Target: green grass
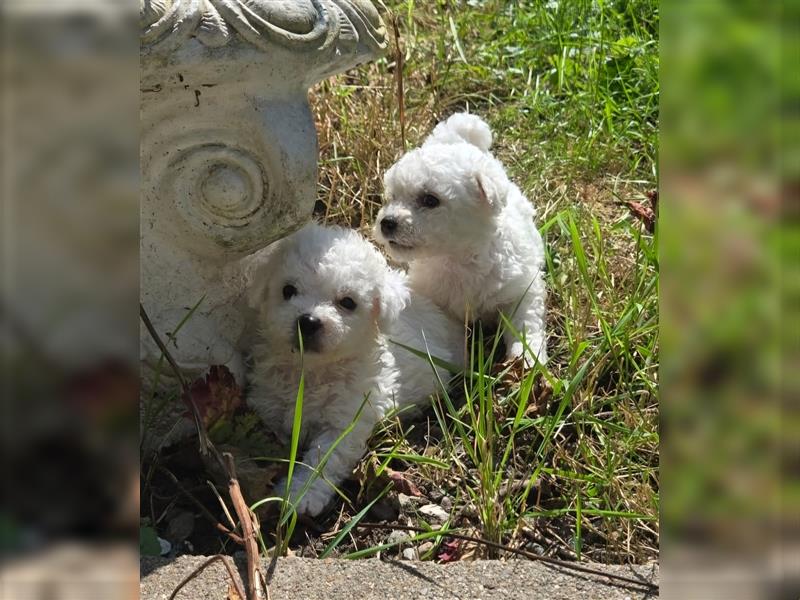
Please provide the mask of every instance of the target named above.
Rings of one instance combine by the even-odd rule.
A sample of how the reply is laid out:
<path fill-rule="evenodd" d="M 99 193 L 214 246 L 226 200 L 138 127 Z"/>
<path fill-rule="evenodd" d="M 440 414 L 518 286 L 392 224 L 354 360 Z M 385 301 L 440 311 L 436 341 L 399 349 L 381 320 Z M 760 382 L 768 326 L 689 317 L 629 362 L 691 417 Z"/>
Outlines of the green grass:
<path fill-rule="evenodd" d="M 451 395 L 440 394 L 426 423 L 403 424 L 393 420 L 376 435 L 370 460 L 403 472 L 430 495 L 446 495 L 454 501 L 450 524 L 503 543 L 519 543 L 530 531 L 546 552 L 612 562 L 641 562 L 658 556 L 658 280 L 657 235 L 647 233 L 624 205 L 656 188 L 658 117 L 658 3 L 654 1 L 486 2 L 384 2 L 390 39 L 397 26 L 401 50 L 392 45 L 386 58 L 319 85 L 312 93 L 320 134 L 321 160 L 319 213 L 327 220 L 366 230 L 381 203 L 382 174 L 406 147 L 414 147 L 439 120 L 458 110 L 469 110 L 486 118 L 496 133 L 494 151 L 538 210 L 537 224 L 546 240 L 550 361 L 546 368 L 522 374 L 496 363 L 492 341 L 473 345 L 471 373 Z M 405 128 L 403 140 L 398 99 L 397 52 L 402 52 Z"/>

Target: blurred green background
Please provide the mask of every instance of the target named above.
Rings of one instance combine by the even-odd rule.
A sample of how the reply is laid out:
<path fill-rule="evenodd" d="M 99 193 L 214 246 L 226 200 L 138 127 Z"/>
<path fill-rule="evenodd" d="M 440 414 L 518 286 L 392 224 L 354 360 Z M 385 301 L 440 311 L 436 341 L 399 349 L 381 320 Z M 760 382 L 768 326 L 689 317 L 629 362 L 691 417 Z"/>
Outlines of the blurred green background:
<path fill-rule="evenodd" d="M 797 597 L 800 575 L 798 453 L 800 426 L 797 409 L 798 277 L 797 269 L 798 113 L 798 2 L 665 2 L 662 7 L 662 85 L 660 159 L 661 217 L 662 446 L 662 487 L 663 559 L 667 596 L 698 595 L 682 568 L 703 574 L 717 594 L 728 581 L 729 597 Z M 737 579 L 719 575 L 726 566 L 736 565 Z"/>

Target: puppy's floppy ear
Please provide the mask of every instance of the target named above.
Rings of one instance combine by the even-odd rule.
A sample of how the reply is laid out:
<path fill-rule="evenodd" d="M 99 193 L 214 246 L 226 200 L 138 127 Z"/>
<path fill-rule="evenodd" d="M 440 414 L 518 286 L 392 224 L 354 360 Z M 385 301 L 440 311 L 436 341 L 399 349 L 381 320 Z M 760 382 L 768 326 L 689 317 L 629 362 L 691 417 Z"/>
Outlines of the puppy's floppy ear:
<path fill-rule="evenodd" d="M 486 204 L 492 211 L 497 211 L 505 206 L 509 183 L 505 175 L 492 167 L 496 165 L 492 165 L 485 169 L 480 169 L 474 174 L 477 192 L 482 202 Z"/>
<path fill-rule="evenodd" d="M 400 271 L 393 269 L 388 269 L 383 282 L 378 291 L 378 297 L 376 298 L 377 310 L 376 320 L 380 329 L 386 329 L 399 318 L 400 313 L 407 305 L 410 300 L 410 292 L 407 283 L 407 278 L 405 274 Z"/>
<path fill-rule="evenodd" d="M 484 152 L 488 151 L 492 143 L 492 132 L 487 123 L 477 116 L 465 113 L 455 113 L 445 121 L 438 124 L 424 143 L 469 143 Z"/>

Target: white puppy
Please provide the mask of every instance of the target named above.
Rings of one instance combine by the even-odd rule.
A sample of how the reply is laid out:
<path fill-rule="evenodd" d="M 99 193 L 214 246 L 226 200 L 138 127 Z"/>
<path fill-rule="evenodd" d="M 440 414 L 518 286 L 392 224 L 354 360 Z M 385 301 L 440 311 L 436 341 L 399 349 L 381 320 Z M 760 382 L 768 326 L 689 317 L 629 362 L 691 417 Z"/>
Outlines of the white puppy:
<path fill-rule="evenodd" d="M 479 319 L 497 323 L 499 310 L 504 313 L 524 338 L 533 353 L 526 353 L 525 362 L 531 366 L 534 355 L 541 363 L 546 360 L 545 313 L 546 292 L 543 275 L 544 251 L 542 239 L 533 222 L 535 210 L 516 185 L 509 180 L 501 163 L 489 153 L 493 135 L 487 124 L 476 116 L 460 113 L 439 124 L 422 146 L 407 153 L 386 172 L 384 179 L 386 203 L 378 214 L 373 234 L 395 261 L 408 264 L 411 289 L 432 300 L 458 319 Z M 508 358 L 523 355 L 523 344 L 508 329 L 505 338 Z"/>
<path fill-rule="evenodd" d="M 351 432 L 337 445 L 297 506 L 299 511 L 313 516 L 321 512 L 333 495 L 333 488 L 353 471 L 377 422 L 391 410 L 425 402 L 437 388 L 437 379 L 428 361 L 389 341 L 394 340 L 460 367 L 463 362 L 463 329 L 428 300 L 410 297 L 404 273 L 391 269 L 376 248 L 354 231 L 311 224 L 281 242 L 271 251 L 265 264 L 256 270 L 249 294 L 250 303 L 259 310 L 258 322 L 262 341 L 255 349 L 248 403 L 277 434 L 288 437 L 292 430 L 294 409 L 302 366 L 304 381 L 301 439 L 305 450 L 299 458 L 307 467 L 296 470 L 291 482 L 291 497 L 296 499 L 337 439 L 353 421 L 364 406 Z M 447 371 L 438 370 L 443 383 L 448 381 Z M 280 483 L 275 493 L 284 492 L 286 481 Z M 304 350 L 301 364 L 300 339 Z"/>

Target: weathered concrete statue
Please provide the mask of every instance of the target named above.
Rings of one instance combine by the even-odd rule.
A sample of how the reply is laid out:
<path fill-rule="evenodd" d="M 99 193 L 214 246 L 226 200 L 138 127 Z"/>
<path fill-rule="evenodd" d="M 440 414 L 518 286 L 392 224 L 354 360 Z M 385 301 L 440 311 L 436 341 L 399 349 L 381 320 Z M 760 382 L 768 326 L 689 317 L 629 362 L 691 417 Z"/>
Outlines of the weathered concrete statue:
<path fill-rule="evenodd" d="M 369 0 L 141 0 L 141 299 L 159 333 L 173 332 L 194 306 L 198 307 L 169 343 L 173 356 L 188 373 L 203 371 L 210 364 L 227 364 L 241 383 L 243 373 L 240 346 L 246 324 L 244 311 L 240 307 L 241 286 L 240 260 L 294 230 L 310 217 L 315 199 L 318 154 L 315 128 L 307 97 L 309 87 L 327 77 L 377 56 L 385 47 L 385 31 L 381 19 Z M 146 333 L 142 335 L 143 362 L 152 368 L 161 355 Z"/>

